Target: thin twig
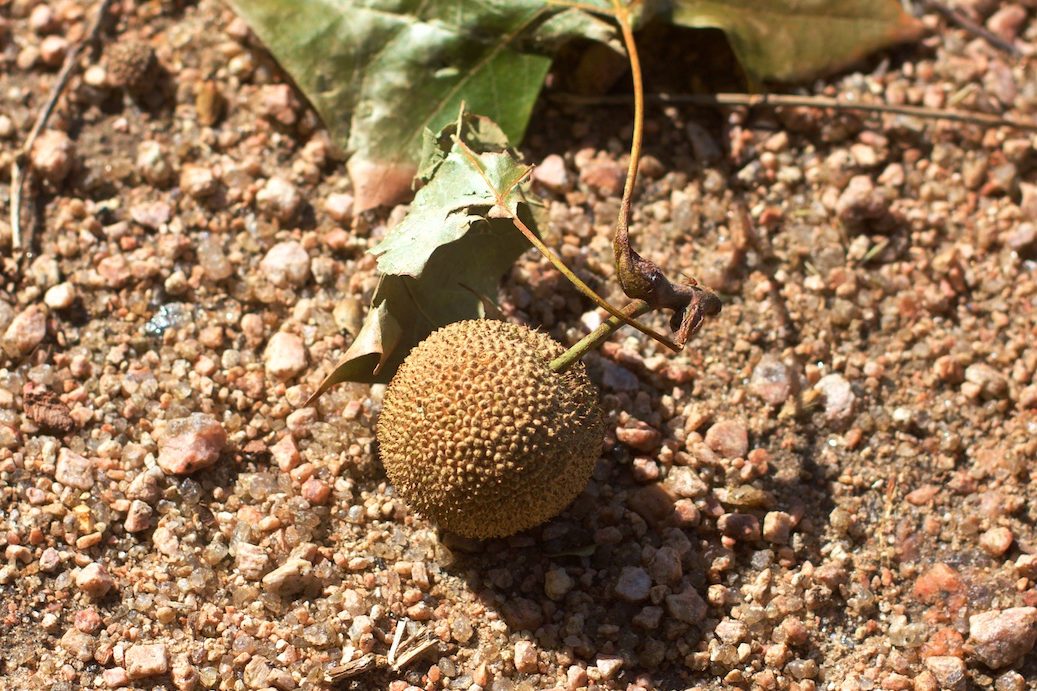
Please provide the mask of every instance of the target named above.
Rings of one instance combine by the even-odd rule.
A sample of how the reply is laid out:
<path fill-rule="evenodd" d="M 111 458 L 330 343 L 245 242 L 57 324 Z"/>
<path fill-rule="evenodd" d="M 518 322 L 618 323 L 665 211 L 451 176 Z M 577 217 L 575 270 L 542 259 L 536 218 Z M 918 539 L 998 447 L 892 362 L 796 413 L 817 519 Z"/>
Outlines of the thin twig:
<path fill-rule="evenodd" d="M 702 325 L 706 317 L 714 316 L 720 312 L 722 305 L 718 297 L 711 291 L 701 286 L 692 278 L 688 284 L 673 283 L 654 262 L 644 258 L 632 248 L 629 238 L 629 225 L 632 201 L 642 146 L 644 114 L 644 93 L 641 67 L 631 20 L 630 7 L 639 0 L 633 0 L 629 6 L 622 0 L 611 0 L 615 21 L 620 26 L 631 70 L 634 104 L 634 121 L 628 172 L 613 239 L 613 251 L 617 277 L 624 292 L 629 298 L 643 300 L 653 309 L 670 309 L 673 313 L 669 324 L 676 334 L 676 343 L 682 348 Z"/>
<path fill-rule="evenodd" d="M 372 653 L 368 653 L 359 658 L 329 669 L 326 675 L 326 682 L 333 685 L 337 684 L 341 682 L 364 674 L 380 666 L 386 666 L 385 658 Z"/>
<path fill-rule="evenodd" d="M 439 640 L 427 630 L 409 640 L 402 646 L 403 650 L 400 653 L 395 663 L 389 666 L 393 671 L 398 672 L 404 669 L 416 660 L 438 645 Z"/>
<path fill-rule="evenodd" d="M 329 669 L 325 677 L 327 683 L 334 685 L 346 680 L 363 675 L 374 670 L 400 672 L 439 644 L 439 640 L 426 629 L 403 641 L 407 620 L 402 619 L 397 622 L 392 643 L 387 656 L 369 653 L 359 658 Z"/>
<path fill-rule="evenodd" d="M 616 20 L 621 30 L 628 55 L 632 78 L 634 109 L 634 119 L 628 171 L 624 187 L 617 223 L 617 240 L 622 236 L 624 243 L 628 242 L 629 222 L 631 213 L 632 199 L 635 186 L 643 138 L 644 100 L 643 80 L 639 57 L 627 8 L 622 4 L 622 0 L 612 0 Z"/>
<path fill-rule="evenodd" d="M 1014 57 L 1019 57 L 1023 54 L 1015 45 L 951 8 L 936 0 L 923 0 L 923 6 L 927 9 L 937 12 L 966 31 L 982 38 L 995 47 Z"/>
<path fill-rule="evenodd" d="M 756 107 L 810 107 L 900 115 L 930 120 L 946 120 L 993 127 L 1010 127 L 1026 131 L 1037 131 L 1037 122 L 971 111 L 936 109 L 917 106 L 876 103 L 852 102 L 829 97 L 777 94 L 722 93 L 712 94 L 674 94 L 658 93 L 646 95 L 646 99 L 656 103 L 677 105 L 684 104 L 722 108 L 735 106 Z M 577 105 L 629 105 L 633 98 L 629 96 L 585 96 L 573 94 L 555 94 L 551 98 L 559 102 Z"/>
<path fill-rule="evenodd" d="M 386 657 L 389 665 L 394 666 L 396 662 L 396 655 L 403 637 L 405 631 L 406 619 L 400 619 L 397 623 L 393 640 Z"/>
<path fill-rule="evenodd" d="M 681 348 L 666 336 L 657 332 L 643 324 L 628 317 L 601 297 L 569 269 L 561 259 L 534 233 L 525 224 L 508 206 L 506 196 L 496 189 L 483 168 L 477 156 L 456 133 L 453 140 L 467 160 L 483 179 L 489 190 L 495 195 L 497 207 L 511 219 L 513 224 L 533 246 L 543 254 L 555 268 L 565 276 L 579 291 L 613 316 L 651 337 L 675 352 L 679 352 Z M 526 171 L 526 176 L 532 169 Z"/>
<path fill-rule="evenodd" d="M 102 26 L 112 0 L 101 0 L 93 22 L 86 36 L 70 50 L 58 75 L 47 100 L 37 117 L 21 150 L 12 162 L 11 171 L 11 208 L 12 250 L 22 249 L 21 208 L 23 182 L 22 178 L 23 166 L 37 138 L 45 127 L 54 110 L 72 75 L 78 67 L 79 58 L 85 48 L 97 41 Z"/>
<path fill-rule="evenodd" d="M 570 348 L 549 363 L 549 368 L 556 373 L 564 372 L 591 350 L 597 347 L 614 332 L 623 325 L 623 321 L 613 316 L 608 319 Z M 625 315 L 631 318 L 636 318 L 650 311 L 651 307 L 641 299 L 632 302 L 622 310 Z"/>

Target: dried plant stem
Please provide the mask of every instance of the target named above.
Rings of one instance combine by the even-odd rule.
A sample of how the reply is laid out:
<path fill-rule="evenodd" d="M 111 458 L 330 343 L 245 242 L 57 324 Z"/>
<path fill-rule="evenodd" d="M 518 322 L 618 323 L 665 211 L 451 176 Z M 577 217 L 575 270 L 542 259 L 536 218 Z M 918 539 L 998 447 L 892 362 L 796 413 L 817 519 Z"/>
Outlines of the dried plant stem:
<path fill-rule="evenodd" d="M 628 317 L 597 294 L 569 269 L 565 264 L 510 208 L 507 203 L 507 196 L 511 190 L 502 191 L 496 189 L 492 182 L 487 176 L 477 156 L 458 136 L 454 135 L 453 140 L 469 162 L 480 175 L 496 198 L 496 206 L 511 219 L 514 225 L 532 245 L 542 253 L 557 270 L 563 274 L 580 292 L 614 317 L 646 334 L 675 352 L 679 352 L 681 348 L 667 337 Z M 514 184 L 520 184 L 521 179 Z"/>
<path fill-rule="evenodd" d="M 112 0 L 101 0 L 92 24 L 86 36 L 70 50 L 58 75 L 46 102 L 40 111 L 20 152 L 14 158 L 11 165 L 10 221 L 12 233 L 12 249 L 19 252 L 23 247 L 23 236 L 21 228 L 21 210 L 23 191 L 23 177 L 24 165 L 37 138 L 45 127 L 72 75 L 78 67 L 79 58 L 85 47 L 94 43 L 97 39 Z"/>
<path fill-rule="evenodd" d="M 923 0 L 923 6 L 927 9 L 937 12 L 966 31 L 982 38 L 995 47 L 1014 57 L 1021 57 L 1021 52 L 1017 47 L 981 25 L 969 19 L 960 13 L 936 0 Z"/>
<path fill-rule="evenodd" d="M 601 324 L 597 328 L 552 361 L 549 366 L 551 370 L 557 373 L 564 372 L 591 350 L 596 348 L 614 332 L 624 325 L 624 321 L 614 316 Z M 624 315 L 630 318 L 636 318 L 648 312 L 652 309 L 647 303 L 641 300 L 637 300 L 624 307 L 622 311 Z"/>
<path fill-rule="evenodd" d="M 718 297 L 692 279 L 686 284 L 674 283 L 667 278 L 660 267 L 634 250 L 629 240 L 629 226 L 632 202 L 642 145 L 644 114 L 644 93 L 641 66 L 633 31 L 629 6 L 622 0 L 611 0 L 613 15 L 622 32 L 632 74 L 634 107 L 634 122 L 628 171 L 613 240 L 614 259 L 617 277 L 628 298 L 644 300 L 652 309 L 668 309 L 674 312 L 669 323 L 676 335 L 676 343 L 682 347 L 698 330 L 707 317 L 719 314 L 722 306 Z"/>
<path fill-rule="evenodd" d="M 678 105 L 685 104 L 713 107 L 811 107 L 885 114 L 903 115 L 928 120 L 945 120 L 992 127 L 1010 127 L 1025 131 L 1037 131 L 1037 122 L 971 111 L 926 108 L 919 106 L 856 102 L 827 97 L 780 94 L 719 93 L 715 94 L 671 94 L 659 93 L 646 95 L 647 100 L 657 103 Z M 570 94 L 558 94 L 553 97 L 556 101 L 578 105 L 629 105 L 632 101 L 630 96 L 608 96 L 592 97 Z"/>
<path fill-rule="evenodd" d="M 426 629 L 406 640 L 403 639 L 408 619 L 401 619 L 397 623 L 390 648 L 386 656 L 369 653 L 357 659 L 330 669 L 325 678 L 326 682 L 333 685 L 362 675 L 374 670 L 387 670 L 398 673 L 438 645 L 439 640 Z"/>
<path fill-rule="evenodd" d="M 643 138 L 644 100 L 643 77 L 638 53 L 631 24 L 628 8 L 622 4 L 622 0 L 612 0 L 616 21 L 620 27 L 628 55 L 632 77 L 634 112 L 633 129 L 628 169 L 617 224 L 617 241 L 627 242 L 633 195 L 637 176 Z"/>

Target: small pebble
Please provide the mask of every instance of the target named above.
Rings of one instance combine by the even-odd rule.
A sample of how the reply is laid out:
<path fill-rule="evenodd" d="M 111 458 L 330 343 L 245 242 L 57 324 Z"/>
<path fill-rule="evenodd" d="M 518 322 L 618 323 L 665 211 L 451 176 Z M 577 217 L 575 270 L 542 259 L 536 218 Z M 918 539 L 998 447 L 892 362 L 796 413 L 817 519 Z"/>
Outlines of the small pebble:
<path fill-rule="evenodd" d="M 303 498 L 312 505 L 324 505 L 329 500 L 331 489 L 329 485 L 320 479 L 311 477 L 303 483 L 300 493 Z"/>
<path fill-rule="evenodd" d="M 282 472 L 287 472 L 297 467 L 300 461 L 300 455 L 295 442 L 291 435 L 284 435 L 275 445 L 270 448 L 272 459 Z"/>
<path fill-rule="evenodd" d="M 312 570 L 312 565 L 309 561 L 298 558 L 289 558 L 284 564 L 263 576 L 262 583 L 268 591 L 283 596 L 299 593 L 305 586 Z"/>
<path fill-rule="evenodd" d="M 1004 374 L 986 363 L 974 363 L 965 369 L 964 377 L 967 384 L 971 384 L 980 395 L 987 398 L 1003 398 L 1008 393 L 1008 381 Z"/>
<path fill-rule="evenodd" d="M 760 540 L 761 532 L 758 518 L 750 514 L 728 513 L 720 516 L 717 522 L 717 528 L 725 535 L 733 539 L 752 542 Z"/>
<path fill-rule="evenodd" d="M 61 557 L 59 552 L 52 547 L 48 547 L 44 551 L 39 560 L 40 569 L 45 573 L 53 573 L 57 570 L 61 563 Z"/>
<path fill-rule="evenodd" d="M 671 469 L 665 484 L 677 497 L 695 499 L 703 496 L 709 491 L 709 487 L 692 468 L 685 466 L 679 466 Z"/>
<path fill-rule="evenodd" d="M 90 608 L 76 612 L 74 619 L 74 626 L 81 631 L 92 634 L 96 632 L 101 627 L 101 618 L 95 609 Z"/>
<path fill-rule="evenodd" d="M 75 145 L 66 133 L 59 130 L 47 129 L 40 134 L 33 144 L 31 152 L 31 161 L 33 170 L 50 183 L 55 184 L 59 183 L 66 178 L 71 171 L 75 162 Z"/>
<path fill-rule="evenodd" d="M 534 168 L 533 175 L 534 180 L 552 192 L 558 193 L 566 191 L 570 185 L 570 181 L 565 162 L 563 158 L 555 153 L 544 158 L 539 165 Z"/>
<path fill-rule="evenodd" d="M 537 651 L 535 645 L 529 641 L 520 640 L 515 643 L 514 661 L 517 671 L 524 674 L 531 674 L 538 672 Z"/>
<path fill-rule="evenodd" d="M 988 554 L 993 557 L 999 557 L 1004 555 L 1009 549 L 1014 541 L 1014 537 L 1012 531 L 1006 527 L 995 527 L 981 534 L 979 540 L 980 547 Z"/>
<path fill-rule="evenodd" d="M 678 621 L 690 624 L 700 624 L 707 611 L 707 606 L 705 602 L 695 589 L 687 586 L 682 592 L 665 596 L 666 610 L 670 616 Z"/>
<path fill-rule="evenodd" d="M 44 301 L 47 306 L 53 309 L 59 310 L 66 309 L 72 306 L 76 299 L 76 290 L 74 285 L 69 282 L 63 282 L 49 288 L 44 296 Z"/>
<path fill-rule="evenodd" d="M 353 204 L 354 200 L 352 195 L 344 193 L 331 193 L 326 199 L 324 205 L 324 210 L 336 223 L 347 224 L 352 220 L 353 214 Z"/>
<path fill-rule="evenodd" d="M 268 571 L 270 559 L 266 552 L 261 547 L 248 543 L 242 542 L 237 544 L 236 565 L 239 572 L 247 579 L 257 581 Z"/>
<path fill-rule="evenodd" d="M 889 214 L 889 203 L 885 195 L 875 187 L 870 175 L 860 175 L 852 178 L 836 203 L 836 212 L 841 221 L 852 230 L 859 230 L 887 219 Z"/>
<path fill-rule="evenodd" d="M 306 348 L 301 338 L 295 334 L 284 332 L 278 332 L 271 337 L 264 352 L 264 362 L 267 373 L 276 379 L 285 380 L 293 378 L 305 369 L 308 363 Z"/>
<path fill-rule="evenodd" d="M 138 499 L 134 499 L 131 503 L 124 523 L 124 527 L 128 532 L 133 533 L 146 530 L 150 527 L 153 511 L 150 505 Z"/>
<path fill-rule="evenodd" d="M 652 452 L 658 447 L 662 439 L 661 433 L 647 425 L 638 421 L 632 421 L 630 425 L 622 427 L 616 429 L 616 437 L 622 443 L 638 451 L 646 452 Z"/>
<path fill-rule="evenodd" d="M 97 562 L 92 562 L 81 569 L 76 577 L 76 584 L 78 588 L 90 596 L 96 599 L 101 599 L 110 591 L 114 584 L 114 581 L 104 566 Z"/>
<path fill-rule="evenodd" d="M 284 223 L 291 221 L 296 215 L 302 204 L 302 196 L 297 187 L 283 178 L 274 176 L 268 179 L 264 185 L 256 194 L 257 207 L 264 213 L 273 218 Z"/>
<path fill-rule="evenodd" d="M 617 596 L 628 602 L 642 602 L 648 598 L 652 582 L 650 575 L 641 567 L 624 567 L 615 585 L 615 592 Z"/>
<path fill-rule="evenodd" d="M 102 680 L 106 687 L 113 689 L 121 688 L 130 685 L 130 679 L 126 671 L 123 667 L 116 667 L 107 669 L 102 672 Z"/>
<path fill-rule="evenodd" d="M 787 544 L 793 524 L 792 517 L 787 513 L 779 511 L 771 511 L 766 514 L 764 518 L 763 529 L 763 538 L 769 542 L 779 544 Z"/>
<path fill-rule="evenodd" d="M 97 642 L 94 636 L 83 632 L 74 627 L 70 627 L 62 637 L 59 644 L 66 651 L 73 657 L 82 662 L 90 661 L 93 657 Z"/>
<path fill-rule="evenodd" d="M 1037 639 L 1037 607 L 1017 607 L 1003 610 L 993 610 L 974 615 L 969 617 L 969 635 L 968 644 L 978 660 L 991 669 L 997 669 L 1009 666 L 1020 660 L 1032 650 Z"/>
<path fill-rule="evenodd" d="M 966 669 L 964 661 L 960 657 L 946 656 L 932 656 L 925 659 L 925 666 L 934 676 L 941 689 L 955 690 L 964 689 L 966 685 Z"/>
<path fill-rule="evenodd" d="M 835 373 L 822 377 L 814 387 L 824 396 L 825 415 L 828 420 L 835 423 L 846 423 L 852 420 L 856 398 L 850 384 L 841 374 Z"/>
<path fill-rule="evenodd" d="M 295 241 L 286 241 L 274 245 L 267 253 L 260 264 L 260 269 L 267 280 L 279 287 L 300 286 L 306 283 L 310 275 L 310 259 L 308 254 L 301 244 Z"/>
<path fill-rule="evenodd" d="M 40 3 L 33 8 L 29 16 L 29 24 L 33 31 L 38 34 L 44 34 L 52 32 L 58 28 L 59 24 L 51 7 L 45 3 Z"/>
<path fill-rule="evenodd" d="M 545 574 L 545 594 L 551 599 L 556 601 L 562 600 L 574 585 L 574 581 L 568 574 L 565 569 L 557 568 L 551 568 Z"/>
<path fill-rule="evenodd" d="M 212 169 L 206 166 L 188 163 L 181 168 L 179 184 L 184 193 L 196 199 L 202 199 L 213 194 L 217 188 L 217 182 Z"/>
<path fill-rule="evenodd" d="M 601 655 L 595 661 L 595 668 L 597 669 L 601 679 L 606 680 L 610 680 L 615 678 L 623 668 L 624 662 L 623 658 L 617 656 Z"/>
<path fill-rule="evenodd" d="M 603 197 L 617 197 L 621 193 L 626 175 L 625 171 L 618 163 L 610 161 L 591 163 L 583 167 L 580 172 L 580 182 L 596 191 Z"/>
<path fill-rule="evenodd" d="M 165 156 L 161 145 L 157 141 L 146 140 L 138 144 L 135 164 L 136 168 L 148 183 L 156 186 L 163 187 L 171 182 L 174 177 L 174 170 Z"/>
<path fill-rule="evenodd" d="M 190 474 L 215 464 L 227 442 L 227 434 L 223 427 L 213 416 L 200 413 L 195 413 L 187 417 L 174 420 L 168 424 L 165 439 L 159 446 L 158 466 L 166 473 L 179 475 Z"/>
<path fill-rule="evenodd" d="M 788 367 L 777 355 L 767 354 L 762 357 L 753 370 L 749 387 L 750 391 L 766 403 L 775 406 L 782 405 L 788 399 L 792 392 L 792 384 L 791 373 Z"/>
<path fill-rule="evenodd" d="M 1005 4 L 987 19 L 986 25 L 989 30 L 1003 39 L 1011 43 L 1017 36 L 1021 27 L 1026 20 L 1027 12 L 1021 4 Z"/>
<path fill-rule="evenodd" d="M 30 306 L 15 316 L 4 333 L 1 343 L 4 351 L 12 358 L 23 358 L 32 352 L 42 341 L 46 335 L 47 329 L 47 318 L 46 311 L 40 306 Z"/>
<path fill-rule="evenodd" d="M 68 48 L 68 41 L 64 37 L 56 35 L 52 35 L 44 38 L 40 44 L 40 58 L 44 64 L 50 67 L 59 67 L 64 61 Z"/>
<path fill-rule="evenodd" d="M 130 680 L 136 680 L 166 674 L 169 668 L 167 648 L 165 644 L 136 644 L 125 651 L 125 667 Z"/>
<path fill-rule="evenodd" d="M 705 438 L 706 444 L 719 455 L 724 458 L 744 458 L 748 452 L 748 431 L 743 422 L 736 420 L 719 420 L 708 429 Z"/>
<path fill-rule="evenodd" d="M 93 487 L 94 483 L 93 470 L 94 465 L 91 460 L 66 448 L 62 448 L 59 453 L 55 474 L 55 479 L 62 484 L 82 490 L 87 490 Z"/>

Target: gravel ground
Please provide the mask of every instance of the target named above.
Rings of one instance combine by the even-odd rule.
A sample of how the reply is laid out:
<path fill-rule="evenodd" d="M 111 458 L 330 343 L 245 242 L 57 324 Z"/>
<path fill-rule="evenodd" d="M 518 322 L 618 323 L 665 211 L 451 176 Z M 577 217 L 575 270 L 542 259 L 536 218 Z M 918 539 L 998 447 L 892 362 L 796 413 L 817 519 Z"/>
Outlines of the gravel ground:
<path fill-rule="evenodd" d="M 371 448 L 382 387 L 342 385 L 311 408 L 299 407 L 350 344 L 376 280 L 370 249 L 406 209 L 352 218 L 350 184 L 323 128 L 241 23 L 217 2 L 115 2 L 115 41 L 78 77 L 33 152 L 37 253 L 20 276 L 9 256 L 7 171 L 70 46 L 84 31 L 93 8 L 72 0 L 0 2 L 0 140 L 2 285 L 0 296 L 0 513 L 6 544 L 0 574 L 0 688 L 323 689 L 328 669 L 348 662 L 365 670 L 342 683 L 357 689 L 816 689 L 1037 689 L 1037 498 L 1031 468 L 1037 453 L 1037 227 L 1037 171 L 1030 133 L 896 117 L 879 120 L 809 109 L 718 113 L 673 107 L 652 110 L 633 234 L 638 249 L 671 272 L 697 276 L 722 291 L 726 306 L 684 354 L 672 356 L 627 330 L 586 359 L 609 419 L 606 445 L 589 487 L 560 518 L 508 540 L 474 543 L 443 536 L 395 497 Z M 549 202 L 547 238 L 584 278 L 617 301 L 609 240 L 625 166 L 630 114 L 623 107 L 562 107 L 549 100 L 540 106 L 526 150 Z M 928 14 L 932 36 L 811 89 L 815 93 L 1036 117 L 1037 79 L 1032 58 L 1012 58 Z M 544 262 L 530 253 L 507 277 L 500 296 L 505 313 L 571 343 L 602 318 Z M 1029 54 L 1037 40 L 1033 4 L 967 0 L 958 7 Z M 394 672 L 386 658 L 399 631 L 402 651 L 425 650 Z"/>

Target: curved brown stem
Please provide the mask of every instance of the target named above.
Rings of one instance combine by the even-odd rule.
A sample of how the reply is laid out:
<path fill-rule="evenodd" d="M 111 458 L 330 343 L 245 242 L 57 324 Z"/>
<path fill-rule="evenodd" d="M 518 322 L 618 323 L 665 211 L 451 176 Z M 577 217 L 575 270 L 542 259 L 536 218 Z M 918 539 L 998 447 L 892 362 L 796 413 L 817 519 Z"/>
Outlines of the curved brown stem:
<path fill-rule="evenodd" d="M 631 68 L 634 103 L 634 122 L 628 171 L 613 241 L 615 265 L 620 283 L 626 295 L 633 299 L 642 300 L 652 309 L 671 309 L 674 313 L 671 319 L 671 327 L 677 335 L 677 343 L 682 347 L 700 327 L 706 317 L 718 314 L 722 304 L 716 295 L 693 280 L 688 284 L 676 284 L 670 281 L 656 264 L 642 257 L 631 247 L 629 239 L 629 223 L 643 138 L 644 98 L 643 80 L 639 56 L 633 32 L 629 8 L 620 0 L 611 0 L 615 18 L 621 29 Z"/>
<path fill-rule="evenodd" d="M 679 352 L 682 346 L 634 319 L 627 316 L 596 293 L 568 268 L 562 260 L 534 233 L 522 221 L 507 204 L 507 196 L 510 190 L 502 191 L 495 188 L 492 182 L 486 175 L 476 155 L 460 137 L 454 135 L 453 140 L 467 160 L 483 179 L 490 191 L 494 194 L 497 207 L 512 220 L 513 225 L 523 234 L 525 238 L 545 256 L 557 270 L 563 274 L 580 292 L 610 313 L 614 317 L 648 335 L 675 352 Z M 513 184 L 519 184 L 520 180 Z"/>

